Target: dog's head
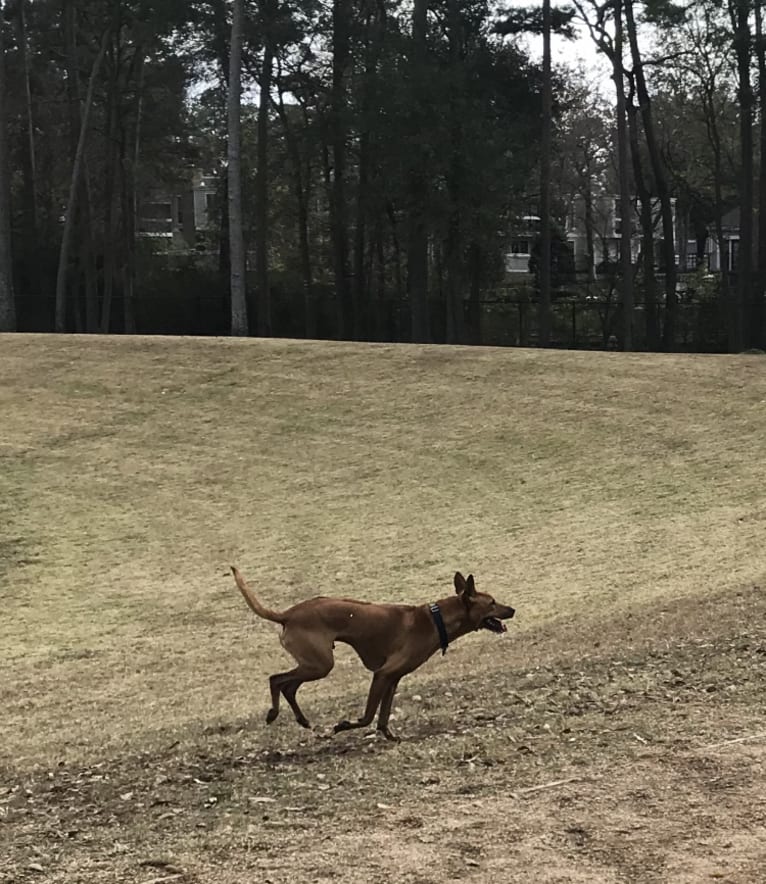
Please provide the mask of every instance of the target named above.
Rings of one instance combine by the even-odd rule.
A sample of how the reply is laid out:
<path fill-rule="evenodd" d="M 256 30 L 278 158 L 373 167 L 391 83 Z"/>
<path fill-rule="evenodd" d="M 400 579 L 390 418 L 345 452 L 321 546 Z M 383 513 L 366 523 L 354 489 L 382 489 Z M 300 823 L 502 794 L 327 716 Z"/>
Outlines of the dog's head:
<path fill-rule="evenodd" d="M 464 578 L 460 572 L 456 572 L 454 579 L 455 589 L 459 597 L 464 603 L 471 628 L 475 630 L 484 629 L 498 633 L 506 632 L 506 626 L 502 621 L 513 617 L 515 613 L 514 607 L 498 604 L 491 595 L 476 591 L 473 575 Z"/>

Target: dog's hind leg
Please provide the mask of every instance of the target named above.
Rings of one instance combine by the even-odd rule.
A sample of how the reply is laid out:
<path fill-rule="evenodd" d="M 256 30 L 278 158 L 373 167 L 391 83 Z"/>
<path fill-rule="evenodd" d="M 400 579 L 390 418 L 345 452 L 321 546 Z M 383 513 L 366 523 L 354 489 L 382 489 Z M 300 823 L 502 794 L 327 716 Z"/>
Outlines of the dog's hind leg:
<path fill-rule="evenodd" d="M 318 680 L 325 677 L 332 670 L 334 663 L 331 643 L 327 644 L 302 634 L 298 636 L 286 632 L 282 639 L 283 646 L 295 658 L 298 665 L 294 670 L 270 676 L 270 683 L 272 706 L 267 715 L 267 723 L 272 723 L 278 715 L 280 693 L 284 696 L 293 711 L 296 721 L 302 726 L 308 728 L 310 724 L 298 705 L 296 697 L 297 690 L 304 682 Z"/>

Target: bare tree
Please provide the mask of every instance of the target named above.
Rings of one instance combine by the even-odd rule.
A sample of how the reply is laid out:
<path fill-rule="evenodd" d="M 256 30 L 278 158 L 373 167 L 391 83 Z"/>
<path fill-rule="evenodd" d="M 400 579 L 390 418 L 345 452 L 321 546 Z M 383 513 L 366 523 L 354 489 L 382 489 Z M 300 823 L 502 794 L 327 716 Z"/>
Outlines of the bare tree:
<path fill-rule="evenodd" d="M 633 65 L 633 75 L 635 79 L 636 95 L 642 120 L 645 138 L 659 201 L 663 236 L 662 247 L 664 259 L 666 307 L 663 335 L 663 346 L 665 350 L 673 350 L 675 346 L 678 306 L 676 287 L 677 273 L 675 259 L 675 240 L 672 205 L 665 164 L 660 151 L 649 92 L 646 81 L 643 58 L 640 51 L 633 7 L 633 0 L 624 0 L 625 20 Z"/>
<path fill-rule="evenodd" d="M 632 319 L 634 299 L 631 255 L 632 205 L 630 188 L 629 142 L 626 109 L 625 74 L 623 58 L 623 0 L 607 0 L 602 5 L 596 0 L 591 0 L 593 17 L 588 16 L 584 4 L 579 0 L 574 0 L 574 4 L 598 48 L 610 60 L 616 93 L 616 124 L 620 213 L 622 226 L 620 240 L 620 290 L 624 321 L 623 332 L 623 348 L 632 349 Z M 615 30 L 613 40 L 607 30 L 607 13 L 611 7 L 613 13 Z"/>
<path fill-rule="evenodd" d="M 660 345 L 660 337 L 657 310 L 655 265 L 655 221 L 653 203 L 645 175 L 639 140 L 638 108 L 634 101 L 635 86 L 631 77 L 631 85 L 627 100 L 627 115 L 634 183 L 640 207 L 641 236 L 641 261 L 642 265 L 646 346 L 648 350 L 658 350 Z"/>
<path fill-rule="evenodd" d="M 229 67 L 228 114 L 228 208 L 230 255 L 231 331 L 232 336 L 246 336 L 248 332 L 242 199 L 241 146 L 241 66 L 244 20 L 244 0 L 233 0 Z"/>

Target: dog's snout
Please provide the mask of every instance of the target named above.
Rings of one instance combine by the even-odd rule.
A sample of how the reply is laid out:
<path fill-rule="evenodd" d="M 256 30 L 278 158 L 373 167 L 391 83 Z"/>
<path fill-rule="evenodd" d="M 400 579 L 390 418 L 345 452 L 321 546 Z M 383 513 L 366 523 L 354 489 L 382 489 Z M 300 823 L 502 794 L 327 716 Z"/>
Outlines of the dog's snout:
<path fill-rule="evenodd" d="M 514 617 L 515 613 L 515 609 L 511 607 L 507 607 L 508 612 L 507 617 L 509 619 Z"/>

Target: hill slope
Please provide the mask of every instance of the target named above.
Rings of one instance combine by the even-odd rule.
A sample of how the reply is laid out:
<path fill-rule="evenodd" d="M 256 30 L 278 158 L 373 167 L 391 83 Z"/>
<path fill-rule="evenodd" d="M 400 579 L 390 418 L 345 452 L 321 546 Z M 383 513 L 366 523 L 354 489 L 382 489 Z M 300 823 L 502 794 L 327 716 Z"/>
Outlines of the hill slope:
<path fill-rule="evenodd" d="M 188 880 L 239 881 L 238 872 L 215 852 L 238 856 L 238 869 L 266 868 L 281 882 L 280 864 L 258 865 L 272 848 L 268 833 L 239 838 L 253 790 L 284 808 L 306 804 L 302 823 L 285 822 L 292 861 L 302 854 L 299 833 L 325 814 L 338 829 L 304 877 L 356 880 L 341 859 L 360 850 L 354 839 L 359 812 L 382 816 L 376 804 L 418 808 L 381 823 L 376 836 L 403 880 L 431 880 L 418 866 L 442 836 L 429 775 L 457 823 L 483 795 L 490 796 L 496 837 L 521 798 L 508 789 L 557 779 L 596 782 L 606 765 L 627 764 L 619 782 L 645 783 L 653 801 L 684 830 L 687 789 L 704 790 L 705 772 L 672 759 L 673 788 L 665 770 L 668 741 L 681 740 L 680 753 L 754 729 L 763 711 L 763 603 L 757 587 L 765 576 L 766 364 L 762 359 L 205 339 L 0 336 L 0 543 L 3 763 L 12 781 L 62 763 L 62 794 L 82 794 L 92 765 L 103 765 L 117 785 L 86 800 L 129 813 L 131 796 L 152 788 L 139 771 L 150 762 L 181 791 L 166 801 L 217 832 L 201 854 L 169 817 L 142 810 L 103 834 L 134 845 L 103 865 L 104 879 L 147 880 L 135 843 L 171 844 Z M 254 624 L 228 574 L 228 563 L 237 563 L 266 602 L 277 609 L 314 594 L 342 594 L 369 600 L 423 602 L 449 593 L 453 570 L 474 571 L 478 584 L 519 610 L 509 636 L 472 635 L 403 683 L 396 716 L 406 742 L 390 751 L 358 739 L 323 741 L 328 725 L 361 709 L 368 679 L 353 654 L 339 647 L 335 672 L 322 684 L 305 688 L 304 708 L 321 730 L 308 738 L 284 716 L 270 731 L 261 724 L 267 701 L 265 676 L 288 663 L 271 625 Z M 526 870 L 560 867 L 563 880 L 622 880 L 657 833 L 636 842 L 635 859 L 574 827 L 559 846 L 543 843 L 556 810 L 543 790 L 529 829 L 518 830 L 518 859 Z M 449 858 L 433 879 L 497 873 L 503 858 L 477 840 L 476 852 Z M 734 791 L 707 822 L 728 837 L 743 830 L 733 810 L 744 797 Z M 19 808 L 17 868 L 24 868 L 37 817 Z M 755 750 L 738 758 L 732 782 L 751 783 L 764 758 Z M 676 839 L 657 855 L 657 881 L 669 874 L 684 849 Z M 84 854 L 72 846 L 60 880 L 84 874 Z M 611 793 L 621 815 L 639 814 L 630 787 Z M 78 798 L 45 805 L 60 829 Z M 193 784 L 217 778 L 226 784 L 211 804 Z M 643 762 L 629 754 L 654 742 L 666 748 Z M 602 785 L 577 798 L 595 815 Z M 738 868 L 746 881 L 754 842 L 746 841 Z M 375 878 L 375 862 L 359 871 L 359 881 Z M 285 784 L 301 782 L 308 804 Z"/>

